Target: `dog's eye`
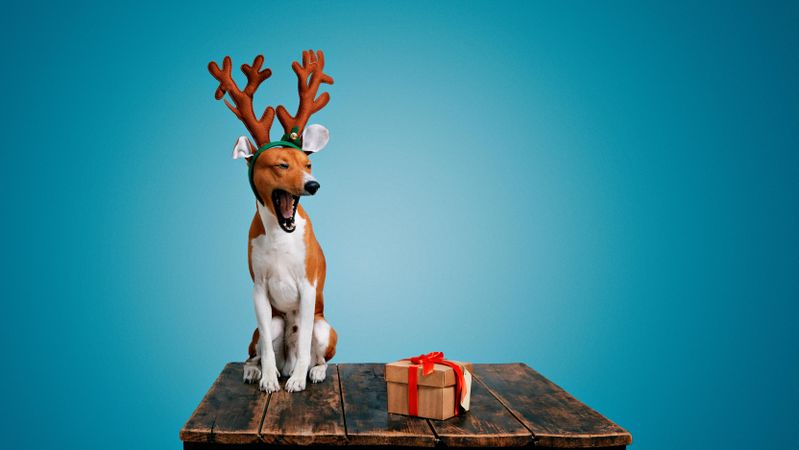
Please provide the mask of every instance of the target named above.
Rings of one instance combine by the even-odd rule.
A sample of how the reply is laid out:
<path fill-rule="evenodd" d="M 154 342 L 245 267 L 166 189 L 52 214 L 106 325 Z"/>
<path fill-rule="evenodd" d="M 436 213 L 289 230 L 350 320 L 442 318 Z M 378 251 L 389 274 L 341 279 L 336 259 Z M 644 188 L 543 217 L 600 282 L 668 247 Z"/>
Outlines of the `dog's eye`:
<path fill-rule="evenodd" d="M 305 166 L 309 169 L 311 169 L 312 166 L 311 163 L 309 163 Z"/>
<path fill-rule="evenodd" d="M 279 163 L 277 166 L 283 169 L 288 169 L 289 167 L 290 166 L 286 163 Z"/>

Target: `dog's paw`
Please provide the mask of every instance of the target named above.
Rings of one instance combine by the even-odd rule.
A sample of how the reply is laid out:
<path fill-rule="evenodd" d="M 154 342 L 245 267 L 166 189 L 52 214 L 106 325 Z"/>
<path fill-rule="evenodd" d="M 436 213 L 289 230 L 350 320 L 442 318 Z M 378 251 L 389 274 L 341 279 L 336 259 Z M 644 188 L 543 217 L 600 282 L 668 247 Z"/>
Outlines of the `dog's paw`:
<path fill-rule="evenodd" d="M 263 371 L 260 381 L 260 389 L 266 393 L 270 393 L 275 392 L 280 390 L 280 386 L 278 380 L 277 373 L 276 369 L 271 371 Z"/>
<path fill-rule="evenodd" d="M 305 376 L 297 376 L 293 375 L 286 381 L 285 388 L 287 392 L 298 392 L 304 390 L 306 386 L 306 380 Z"/>
<path fill-rule="evenodd" d="M 310 380 L 314 383 L 318 383 L 324 381 L 326 377 L 326 371 L 327 367 L 323 364 L 312 367 L 309 372 L 309 376 Z"/>
<path fill-rule="evenodd" d="M 251 364 L 245 363 L 243 370 L 243 379 L 245 383 L 253 383 L 260 379 L 261 379 L 261 371 L 257 364 Z"/>

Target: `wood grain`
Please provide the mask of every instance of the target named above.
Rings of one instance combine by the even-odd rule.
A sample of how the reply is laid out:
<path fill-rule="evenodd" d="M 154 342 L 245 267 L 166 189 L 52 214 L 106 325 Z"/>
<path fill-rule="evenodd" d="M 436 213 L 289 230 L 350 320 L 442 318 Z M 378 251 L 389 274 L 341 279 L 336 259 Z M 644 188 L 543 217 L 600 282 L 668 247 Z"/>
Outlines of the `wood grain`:
<path fill-rule="evenodd" d="M 495 397 L 501 401 L 533 434 L 536 446 L 559 448 L 608 447 L 629 445 L 632 441 L 631 434 L 573 397 L 561 388 L 524 364 L 475 364 L 475 373 Z"/>
<path fill-rule="evenodd" d="M 231 363 L 226 366 L 181 431 L 180 436 L 186 449 L 207 450 L 219 448 L 246 449 L 278 445 L 283 449 L 316 448 L 344 445 L 387 445 L 395 447 L 429 447 L 438 444 L 449 447 L 492 447 L 534 445 L 539 448 L 622 448 L 632 442 L 629 433 L 579 401 L 535 371 L 522 364 L 475 364 L 471 412 L 443 421 L 428 420 L 387 413 L 387 397 L 383 364 L 345 364 L 329 367 L 327 380 L 320 384 L 309 384 L 305 391 L 291 394 L 281 391 L 270 396 L 259 392 L 257 385 L 242 383 L 243 363 Z"/>
<path fill-rule="evenodd" d="M 246 384 L 242 381 L 243 375 L 243 363 L 228 363 L 180 432 L 180 439 L 185 442 L 198 442 L 228 444 L 242 444 L 260 442 L 258 433 L 268 399 L 267 395 L 259 391 L 257 384 Z"/>
<path fill-rule="evenodd" d="M 454 447 L 500 447 L 523 446 L 532 444 L 533 437 L 528 429 L 523 425 L 500 403 L 477 378 L 473 376 L 470 411 L 464 414 L 442 421 L 431 420 L 430 422 L 437 436 L 445 446 Z"/>
<path fill-rule="evenodd" d="M 384 445 L 430 447 L 435 446 L 436 440 L 427 420 L 387 413 L 387 403 L 386 384 L 384 380 L 384 364 L 338 364 L 344 412 L 344 417 L 349 443 L 356 445 Z"/>
<path fill-rule="evenodd" d="M 347 443 L 342 409 L 338 371 L 335 365 L 328 365 L 326 378 L 323 382 L 315 384 L 309 381 L 305 391 L 297 393 L 289 393 L 283 390 L 272 394 L 269 401 L 260 434 L 263 441 L 270 444 L 304 445 L 323 444 L 341 445 Z"/>

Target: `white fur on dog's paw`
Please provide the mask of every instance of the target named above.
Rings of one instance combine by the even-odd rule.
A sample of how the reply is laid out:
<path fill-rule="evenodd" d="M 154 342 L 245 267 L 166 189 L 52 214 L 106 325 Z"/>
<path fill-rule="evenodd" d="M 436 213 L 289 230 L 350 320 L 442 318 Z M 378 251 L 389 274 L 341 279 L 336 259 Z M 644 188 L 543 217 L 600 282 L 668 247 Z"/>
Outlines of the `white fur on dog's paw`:
<path fill-rule="evenodd" d="M 309 376 L 310 380 L 314 383 L 318 383 L 324 381 L 326 377 L 326 369 L 327 369 L 326 365 L 318 365 L 311 368 L 309 372 Z"/>
<path fill-rule="evenodd" d="M 275 369 L 270 371 L 264 371 L 261 377 L 260 382 L 260 389 L 265 392 L 270 393 L 275 392 L 280 390 L 280 386 L 278 381 L 277 372 Z"/>
<path fill-rule="evenodd" d="M 245 363 L 243 370 L 243 378 L 244 382 L 249 384 L 253 383 L 261 378 L 261 371 L 257 364 L 253 364 Z"/>
<path fill-rule="evenodd" d="M 292 375 L 287 381 L 285 385 L 286 392 L 298 392 L 304 390 L 306 386 L 306 376 L 300 376 Z"/>

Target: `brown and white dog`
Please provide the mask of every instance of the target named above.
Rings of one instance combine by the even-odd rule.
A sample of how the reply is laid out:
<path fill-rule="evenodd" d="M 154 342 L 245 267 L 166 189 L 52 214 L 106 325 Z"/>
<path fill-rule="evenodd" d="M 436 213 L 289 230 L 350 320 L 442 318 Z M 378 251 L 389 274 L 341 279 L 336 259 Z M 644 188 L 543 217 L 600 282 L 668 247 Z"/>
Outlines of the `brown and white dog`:
<path fill-rule="evenodd" d="M 294 62 L 292 66 L 298 78 L 300 102 L 296 116 L 291 116 L 283 105 L 274 110 L 270 105 L 259 119 L 254 115 L 252 98 L 259 85 L 271 75 L 271 69 L 261 70 L 264 56 L 258 55 L 252 64 L 240 66 L 248 81 L 245 89 L 239 89 L 231 75 L 232 65 L 230 58 L 225 56 L 221 70 L 215 62 L 209 63 L 209 71 L 220 82 L 215 98 L 221 99 L 227 94 L 234 103 L 224 102 L 244 124 L 256 142 L 257 148 L 244 135 L 238 139 L 233 151 L 234 160 L 243 157 L 247 161 L 250 183 L 256 198 L 256 211 L 249 230 L 248 245 L 249 270 L 254 283 L 253 300 L 258 324 L 249 347 L 249 358 L 244 367 L 244 381 L 249 383 L 259 381 L 261 390 L 272 392 L 280 390 L 277 373 L 289 377 L 284 388 L 290 392 L 305 390 L 307 377 L 314 383 L 325 380 L 327 363 L 335 354 L 337 334 L 324 318 L 323 292 L 326 268 L 324 255 L 314 235 L 310 219 L 299 202 L 301 196 L 314 195 L 321 186 L 311 173 L 309 155 L 322 149 L 328 142 L 328 130 L 320 125 L 305 126 L 311 115 L 325 106 L 329 100 L 328 92 L 315 98 L 321 83 L 332 84 L 334 79 L 324 73 L 324 53 L 309 51 L 303 52 L 303 63 Z M 271 142 L 268 135 L 276 112 L 285 132 L 280 141 Z"/>

